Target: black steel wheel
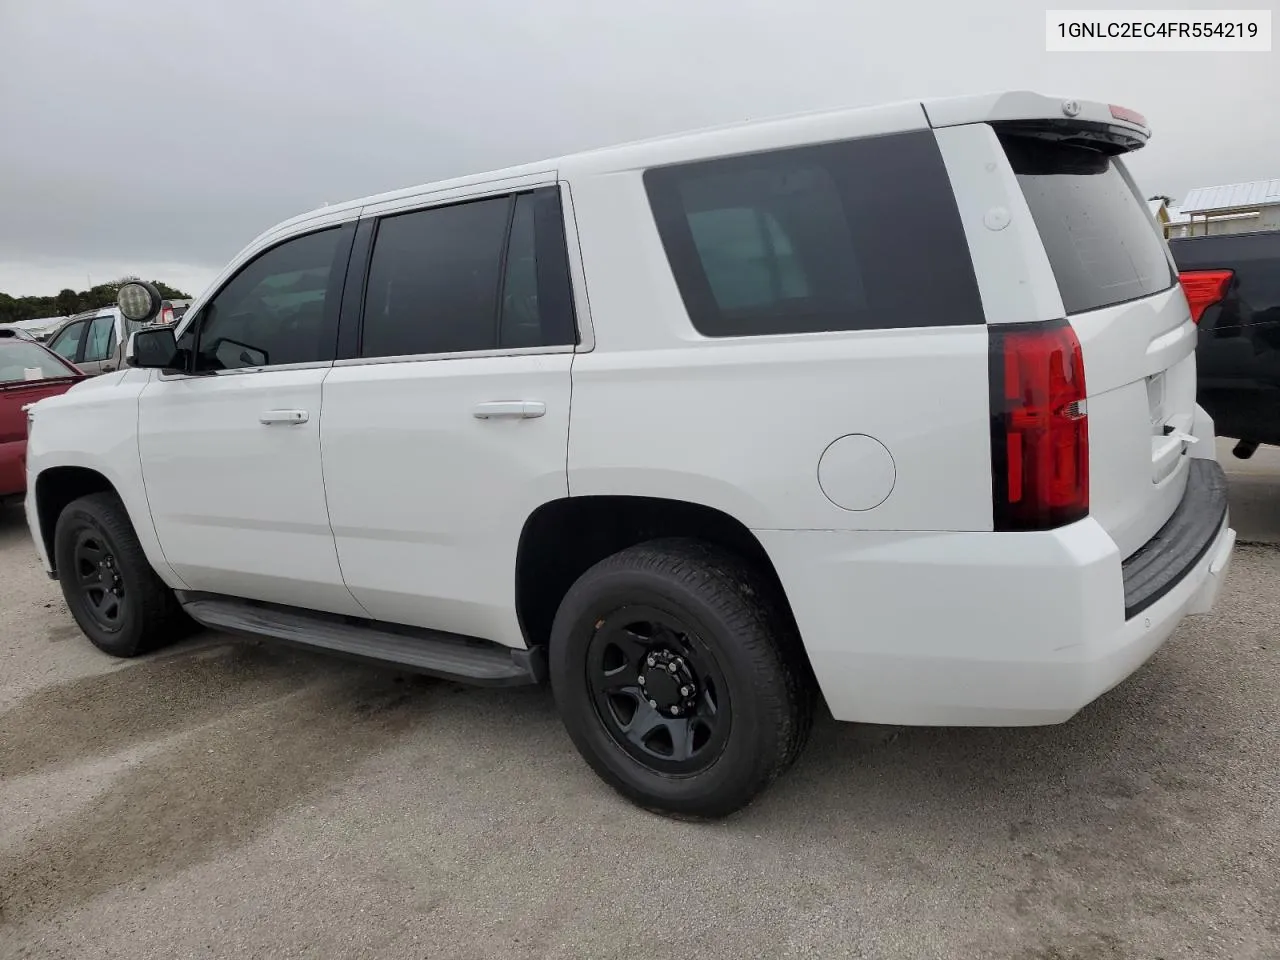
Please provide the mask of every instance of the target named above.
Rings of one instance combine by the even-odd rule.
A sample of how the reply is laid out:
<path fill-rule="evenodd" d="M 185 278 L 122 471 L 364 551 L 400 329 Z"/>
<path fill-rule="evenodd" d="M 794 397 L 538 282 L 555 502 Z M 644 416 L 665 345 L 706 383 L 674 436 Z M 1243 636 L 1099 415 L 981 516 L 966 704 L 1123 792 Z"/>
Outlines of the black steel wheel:
<path fill-rule="evenodd" d="M 649 810 L 686 817 L 721 817 L 742 808 L 794 761 L 807 737 L 813 715 L 810 676 L 791 617 L 774 584 L 755 566 L 727 550 L 691 539 L 649 541 L 610 556 L 585 572 L 564 596 L 553 625 L 549 654 L 551 680 L 560 713 L 576 746 L 598 775 L 625 796 Z"/>
<path fill-rule="evenodd" d="M 128 600 L 123 579 L 117 566 L 112 548 L 103 535 L 90 526 L 79 530 L 73 549 L 74 568 L 67 573 L 73 578 L 70 586 L 80 591 L 85 611 L 102 630 L 109 633 L 119 632 L 124 622 Z"/>
<path fill-rule="evenodd" d="M 677 776 L 698 774 L 719 759 L 733 721 L 727 681 L 706 644 L 676 617 L 649 605 L 625 606 L 603 618 L 592 635 L 586 658 L 587 679 L 599 718 L 616 743 L 634 759 L 652 769 Z"/>
<path fill-rule="evenodd" d="M 54 561 L 67 607 L 85 635 L 100 649 L 115 656 L 130 657 L 152 650 L 189 634 L 193 624 L 183 612 L 172 591 L 159 579 L 146 557 L 124 505 L 115 493 L 103 492 L 83 497 L 70 503 L 58 517 L 54 532 Z"/>

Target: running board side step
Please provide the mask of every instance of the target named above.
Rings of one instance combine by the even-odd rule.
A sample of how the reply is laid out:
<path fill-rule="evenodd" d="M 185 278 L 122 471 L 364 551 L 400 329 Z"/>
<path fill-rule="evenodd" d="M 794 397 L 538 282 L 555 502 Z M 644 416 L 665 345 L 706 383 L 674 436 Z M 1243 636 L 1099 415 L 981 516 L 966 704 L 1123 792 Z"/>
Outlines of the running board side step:
<path fill-rule="evenodd" d="M 355 658 L 392 664 L 418 673 L 481 685 L 504 686 L 542 683 L 546 676 L 544 648 L 513 649 L 494 643 L 453 634 L 217 596 L 177 591 L 178 599 L 189 616 L 207 628 L 280 641 L 307 648 Z"/>

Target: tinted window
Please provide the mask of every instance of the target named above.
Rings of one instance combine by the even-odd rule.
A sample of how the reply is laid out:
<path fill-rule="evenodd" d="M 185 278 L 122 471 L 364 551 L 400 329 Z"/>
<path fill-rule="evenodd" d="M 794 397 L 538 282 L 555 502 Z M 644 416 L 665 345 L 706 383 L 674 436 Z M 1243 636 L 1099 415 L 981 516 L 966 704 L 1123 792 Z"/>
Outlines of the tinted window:
<path fill-rule="evenodd" d="M 709 337 L 982 323 L 983 316 L 967 245 L 947 176 L 932 132 L 913 132 L 648 170 L 644 176 L 659 232 L 693 326 Z"/>
<path fill-rule="evenodd" d="M 577 341 L 559 195 L 554 188 L 517 196 L 513 214 L 503 283 L 498 345 L 514 348 L 572 344 Z"/>
<path fill-rule="evenodd" d="M 74 361 L 87 326 L 88 321 L 80 321 L 70 325 L 59 332 L 49 346 L 52 350 L 66 359 Z"/>
<path fill-rule="evenodd" d="M 368 277 L 360 355 L 366 357 L 413 355 L 574 344 L 577 337 L 560 199 L 557 188 L 544 188 L 527 193 L 390 216 L 378 224 Z"/>
<path fill-rule="evenodd" d="M 534 204 L 532 194 L 518 197 L 513 215 L 502 290 L 503 292 L 498 342 L 515 346 L 536 346 L 542 342 L 541 325 L 538 299 Z"/>
<path fill-rule="evenodd" d="M 1066 311 L 1073 314 L 1153 294 L 1171 287 L 1175 279 L 1162 243 L 1152 225 L 1146 205 L 1127 184 L 1115 159 L 1091 149 L 1024 136 L 1003 136 L 1002 143 L 1025 196 L 1053 270 Z"/>
<path fill-rule="evenodd" d="M 695 248 L 701 260 L 713 298 L 722 310 L 735 310 L 800 299 L 807 296 L 810 289 L 804 269 L 788 237 L 773 216 L 758 209 L 739 207 L 689 213 L 688 222 Z"/>
<path fill-rule="evenodd" d="M 331 278 L 342 275 L 331 268 L 344 231 L 339 227 L 291 240 L 271 249 L 248 264 L 203 308 L 196 322 L 198 341 L 197 370 L 215 370 L 331 360 L 335 352 L 337 294 L 331 288 Z"/>
<path fill-rule="evenodd" d="M 370 357 L 446 353 L 492 349 L 497 346 L 497 297 L 502 256 L 512 199 L 504 197 L 414 212 L 386 218 L 378 226 L 368 277 L 360 355 Z"/>
<path fill-rule="evenodd" d="M 21 381 L 51 378 L 63 378 L 77 375 L 75 371 L 67 367 L 41 347 L 33 343 L 14 339 L 0 342 L 0 383 L 13 383 Z"/>
<path fill-rule="evenodd" d="M 115 347 L 115 331 L 114 316 L 107 314 L 98 317 L 91 321 L 88 332 L 83 354 L 81 358 L 82 362 L 103 361 L 110 357 Z"/>

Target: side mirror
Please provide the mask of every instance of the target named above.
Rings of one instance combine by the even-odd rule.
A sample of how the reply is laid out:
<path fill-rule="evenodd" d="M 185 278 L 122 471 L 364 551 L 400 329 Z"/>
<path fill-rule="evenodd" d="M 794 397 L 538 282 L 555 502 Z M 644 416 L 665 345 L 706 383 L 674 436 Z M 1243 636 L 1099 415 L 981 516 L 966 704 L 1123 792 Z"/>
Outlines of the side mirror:
<path fill-rule="evenodd" d="M 148 323 L 159 314 L 163 304 L 159 291 L 153 284 L 140 281 L 131 281 L 122 285 L 118 291 L 117 304 L 124 318 L 134 323 Z"/>
<path fill-rule="evenodd" d="M 173 327 L 168 325 L 143 328 L 130 334 L 125 352 L 124 363 L 130 367 L 149 369 L 176 369 L 179 365 L 175 334 Z"/>

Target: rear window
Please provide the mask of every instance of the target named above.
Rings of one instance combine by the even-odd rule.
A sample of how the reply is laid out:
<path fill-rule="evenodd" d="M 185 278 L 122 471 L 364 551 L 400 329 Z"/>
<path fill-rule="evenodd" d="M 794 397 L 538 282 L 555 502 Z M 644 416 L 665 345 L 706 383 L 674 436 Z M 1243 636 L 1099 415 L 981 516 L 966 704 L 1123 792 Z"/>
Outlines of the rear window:
<path fill-rule="evenodd" d="M 34 343 L 13 339 L 0 340 L 0 385 L 31 381 L 78 376 L 78 372 L 67 366 L 51 353 Z"/>
<path fill-rule="evenodd" d="M 1165 247 L 1153 228 L 1148 210 L 1123 177 L 1118 160 L 1094 150 L 1031 137 L 1005 135 L 1000 139 L 1028 204 L 1050 262 L 1067 314 L 1074 314 L 1145 297 L 1170 288 L 1176 279 L 1166 256 Z"/>
<path fill-rule="evenodd" d="M 983 315 L 967 245 L 947 175 L 932 132 L 922 131 L 762 153 L 648 170 L 644 180 L 664 248 L 693 326 L 705 336 L 740 336 L 983 323 Z"/>

